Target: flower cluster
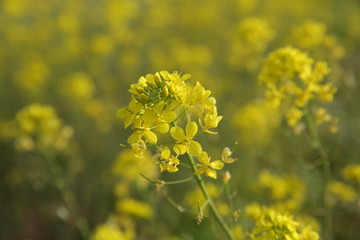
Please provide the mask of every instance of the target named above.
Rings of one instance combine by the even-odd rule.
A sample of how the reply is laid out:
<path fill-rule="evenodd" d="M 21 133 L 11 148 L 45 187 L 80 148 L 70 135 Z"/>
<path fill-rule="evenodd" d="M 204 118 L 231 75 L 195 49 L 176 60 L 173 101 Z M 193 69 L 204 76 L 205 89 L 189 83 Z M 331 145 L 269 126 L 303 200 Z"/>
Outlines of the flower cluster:
<path fill-rule="evenodd" d="M 200 167 L 196 174 L 204 174 L 213 178 L 217 177 L 215 170 L 222 169 L 224 162 L 219 160 L 211 162 L 209 157 L 199 142 L 195 140 L 197 134 L 200 126 L 203 132 L 210 134 L 217 134 L 212 129 L 216 128 L 222 117 L 218 115 L 215 98 L 211 96 L 211 91 L 207 90 L 198 82 L 193 86 L 185 82 L 192 76 L 188 74 L 180 75 L 178 72 L 170 73 L 163 71 L 154 74 L 150 74 L 140 78 L 136 84 L 132 84 L 129 91 L 132 93 L 132 99 L 128 106 L 120 109 L 118 112 L 118 116 L 125 119 L 124 124 L 125 128 L 131 127 L 133 133 L 128 137 L 127 141 L 137 156 L 142 156 L 147 146 L 156 144 L 161 151 L 159 161 L 158 161 L 161 171 L 177 172 L 180 161 L 178 157 L 184 154 L 188 154 L 198 157 Z M 159 136 L 170 133 L 171 138 L 174 143 L 169 146 L 159 146 L 157 145 Z M 185 129 L 178 125 L 182 117 L 187 119 Z M 193 116 L 197 121 L 190 120 Z"/>
<path fill-rule="evenodd" d="M 286 213 L 280 212 L 270 207 L 259 206 L 256 202 L 247 206 L 245 210 L 246 214 L 255 222 L 255 226 L 250 235 L 250 239 L 256 240 L 269 239 L 299 240 L 319 240 L 319 235 L 316 231 L 315 232 L 310 224 L 304 227 L 301 227 L 301 224 L 295 220 L 293 215 Z"/>
<path fill-rule="evenodd" d="M 309 51 L 313 54 L 322 59 L 339 60 L 344 54 L 344 50 L 342 46 L 338 44 L 336 37 L 328 34 L 326 25 L 322 23 L 311 20 L 307 20 L 307 21 L 300 25 L 295 27 L 292 32 L 291 37 L 292 42 L 298 47 L 305 50 Z"/>
<path fill-rule="evenodd" d="M 17 134 L 16 143 L 16 147 L 21 150 L 33 151 L 34 150 L 44 150 L 48 148 L 54 148 L 60 151 L 66 149 L 73 134 L 73 129 L 69 126 L 65 126 L 61 120 L 57 116 L 54 108 L 50 106 L 36 104 L 32 104 L 27 106 L 17 113 L 16 118 L 16 128 Z"/>
<path fill-rule="evenodd" d="M 306 55 L 307 54 L 297 49 L 290 47 L 285 47 L 272 52 L 268 57 L 263 67 L 259 77 L 261 82 L 266 85 L 266 90 L 265 94 L 267 99 L 275 106 L 284 106 L 285 115 L 290 126 L 296 126 L 299 122 L 303 115 L 303 108 L 307 106 L 312 99 L 317 99 L 321 102 L 331 102 L 337 89 L 332 83 L 325 82 L 324 78 L 330 71 L 327 64 L 321 61 L 315 61 Z M 331 121 L 335 123 L 337 121 L 331 117 L 327 120 L 325 119 L 322 121 Z"/>
<path fill-rule="evenodd" d="M 304 201 L 305 193 L 305 185 L 303 181 L 295 175 L 281 176 L 276 175 L 266 170 L 260 172 L 258 179 L 258 184 L 259 188 L 264 189 L 269 189 L 271 197 L 274 201 L 273 207 L 278 210 L 284 210 L 292 212 L 299 210 L 302 205 Z"/>
<path fill-rule="evenodd" d="M 264 53 L 269 43 L 274 37 L 274 31 L 270 28 L 265 20 L 257 18 L 247 18 L 240 21 L 234 34 L 234 38 L 232 44 L 232 48 L 229 60 L 231 65 L 238 67 L 243 67 L 248 70 L 255 70 L 258 66 L 261 61 L 262 54 Z M 246 59 L 245 61 L 242 59 Z"/>
<path fill-rule="evenodd" d="M 278 110 L 265 101 L 256 100 L 249 103 L 239 108 L 235 113 L 233 119 L 233 124 L 239 131 L 241 138 L 241 143 L 247 147 L 258 146 L 264 146 L 268 144 L 273 138 L 272 138 L 275 131 L 280 125 L 280 115 Z"/>

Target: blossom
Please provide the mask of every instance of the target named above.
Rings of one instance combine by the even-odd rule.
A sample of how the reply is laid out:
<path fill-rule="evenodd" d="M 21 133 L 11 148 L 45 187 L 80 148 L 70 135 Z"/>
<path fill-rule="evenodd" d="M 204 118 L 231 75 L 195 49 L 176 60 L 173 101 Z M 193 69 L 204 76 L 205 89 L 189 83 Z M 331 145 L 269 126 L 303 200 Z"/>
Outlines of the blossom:
<path fill-rule="evenodd" d="M 199 167 L 197 171 L 194 173 L 199 175 L 204 173 L 207 176 L 212 178 L 217 179 L 217 174 L 215 170 L 218 170 L 223 168 L 224 164 L 223 162 L 219 160 L 211 161 L 211 159 L 206 152 L 202 152 L 198 157 L 198 159 L 200 162 L 200 164 L 197 164 Z"/>
<path fill-rule="evenodd" d="M 200 155 L 202 151 L 202 147 L 199 142 L 193 140 L 193 139 L 196 134 L 198 130 L 197 124 L 194 121 L 190 122 L 186 125 L 185 132 L 184 131 L 181 127 L 176 126 L 171 128 L 170 132 L 171 136 L 178 142 L 173 146 L 173 150 L 179 155 L 181 155 L 186 152 L 190 154 L 195 156 L 199 156 Z"/>
<path fill-rule="evenodd" d="M 180 163 L 180 161 L 176 156 L 172 155 L 170 150 L 168 147 L 164 147 L 161 152 L 159 165 L 160 165 L 161 172 L 165 171 L 172 172 L 177 172 L 178 170 L 177 165 L 181 164 Z"/>

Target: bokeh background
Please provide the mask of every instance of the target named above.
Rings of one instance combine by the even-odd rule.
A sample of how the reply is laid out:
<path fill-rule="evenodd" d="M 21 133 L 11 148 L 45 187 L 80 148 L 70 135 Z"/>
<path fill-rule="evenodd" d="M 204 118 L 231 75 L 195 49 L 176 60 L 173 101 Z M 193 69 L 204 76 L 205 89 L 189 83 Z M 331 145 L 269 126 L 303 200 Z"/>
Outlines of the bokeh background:
<path fill-rule="evenodd" d="M 263 90 L 258 81 L 259 72 L 268 53 L 280 47 L 291 46 L 301 49 L 314 59 L 326 61 L 332 70 L 327 78 L 337 86 L 335 100 L 326 106 L 332 114 L 340 119 L 337 134 L 330 134 L 323 128 L 321 134 L 329 154 L 334 179 L 341 179 L 340 170 L 349 164 L 360 162 L 360 75 L 360 2 L 356 0 L 295 0 L 291 1 L 281 0 L 157 0 L 1 0 L 0 8 L 0 239 L 81 239 L 72 211 L 68 209 L 43 156 L 48 156 L 47 146 L 54 146 L 57 152 L 54 160 L 62 177 L 73 194 L 77 207 L 77 213 L 87 220 L 90 235 L 97 236 L 109 234 L 107 239 L 213 239 L 211 232 L 211 221 L 206 219 L 199 227 L 192 212 L 181 213 L 166 200 L 170 196 L 189 209 L 195 209 L 199 193 L 194 183 L 172 186 L 160 193 L 138 173 L 158 178 L 159 170 L 151 153 L 140 160 L 119 145 L 125 143 L 130 132 L 123 129 L 123 122 L 116 117 L 116 111 L 130 101 L 129 85 L 141 76 L 163 70 L 190 73 L 192 83 L 198 81 L 212 92 L 217 101 L 219 114 L 224 116 L 218 128 L 219 134 L 203 140 L 210 152 L 219 155 L 224 147 L 239 143 L 233 156 L 239 160 L 231 166 L 231 189 L 238 194 L 233 203 L 241 210 L 245 204 L 254 201 L 271 204 L 274 200 L 266 192 L 267 185 L 259 183 L 266 172 L 278 176 L 298 176 L 303 185 L 290 188 L 300 193 L 301 212 L 309 213 L 312 205 L 319 201 L 317 194 L 319 170 L 313 164 L 317 157 L 303 135 L 296 135 L 276 111 L 267 107 L 263 100 Z M 360 205 L 343 202 L 333 205 L 335 239 L 359 239 Z M 35 141 L 51 130 L 45 127 L 33 133 L 34 138 L 25 138 L 20 126 L 27 112 L 41 112 L 40 117 L 56 123 L 55 130 L 41 146 Z M 182 178 L 182 173 L 160 175 L 164 179 Z M 56 144 L 57 139 L 61 134 L 63 142 Z M 216 193 L 216 181 L 210 181 Z M 222 212 L 230 212 L 225 203 Z M 359 196 L 358 184 L 354 195 Z"/>

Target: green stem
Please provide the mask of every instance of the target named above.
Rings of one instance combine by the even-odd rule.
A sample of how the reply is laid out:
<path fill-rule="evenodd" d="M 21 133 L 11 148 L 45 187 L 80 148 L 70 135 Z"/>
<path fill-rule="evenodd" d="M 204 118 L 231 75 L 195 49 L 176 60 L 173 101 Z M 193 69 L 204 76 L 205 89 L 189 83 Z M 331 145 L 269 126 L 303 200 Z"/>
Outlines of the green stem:
<path fill-rule="evenodd" d="M 219 223 L 222 228 L 223 229 L 230 240 L 235 240 L 235 237 L 234 237 L 232 232 L 227 224 L 222 218 L 217 209 L 216 206 L 213 201 L 209 194 L 205 184 L 201 176 L 194 173 L 197 171 L 197 168 L 193 158 L 192 155 L 188 154 L 187 155 L 191 166 L 196 180 L 210 208 L 215 216 L 216 219 Z"/>
<path fill-rule="evenodd" d="M 46 161 L 48 165 L 50 172 L 54 180 L 55 185 L 58 189 L 68 209 L 71 213 L 75 220 L 76 226 L 80 232 L 81 235 L 84 240 L 89 240 L 89 228 L 86 219 L 80 216 L 77 206 L 74 194 L 72 192 L 59 167 L 56 162 L 56 155 L 53 151 L 49 151 L 45 156 Z"/>
<path fill-rule="evenodd" d="M 192 177 L 187 178 L 173 181 L 165 181 L 157 179 L 153 179 L 148 177 L 143 174 L 140 173 L 141 176 L 150 182 L 156 184 L 170 185 L 184 183 L 184 182 L 188 182 L 194 180 L 194 178 Z"/>
<path fill-rule="evenodd" d="M 324 234 L 324 238 L 329 240 L 333 240 L 332 212 L 326 201 L 326 188 L 331 179 L 331 173 L 330 164 L 327 153 L 322 143 L 318 133 L 317 128 L 308 107 L 304 108 L 304 115 L 308 131 L 314 147 L 318 152 L 320 156 L 322 169 L 322 179 L 323 183 L 322 194 L 322 204 L 325 210 L 326 210 L 324 222 L 325 227 Z"/>

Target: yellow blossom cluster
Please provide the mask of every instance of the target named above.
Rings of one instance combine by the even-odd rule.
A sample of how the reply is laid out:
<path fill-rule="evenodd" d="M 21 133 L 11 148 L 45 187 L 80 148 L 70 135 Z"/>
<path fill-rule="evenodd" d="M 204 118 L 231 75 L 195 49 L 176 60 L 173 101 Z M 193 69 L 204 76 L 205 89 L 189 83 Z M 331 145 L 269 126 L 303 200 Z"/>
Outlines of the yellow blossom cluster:
<path fill-rule="evenodd" d="M 17 113 L 15 123 L 16 121 L 16 147 L 21 150 L 32 151 L 41 150 L 45 150 L 49 148 L 54 148 L 60 151 L 65 149 L 68 145 L 73 133 L 72 127 L 64 125 L 61 119 L 59 119 L 54 108 L 50 106 L 37 104 L 32 104 L 25 107 Z"/>
<path fill-rule="evenodd" d="M 198 82 L 193 86 L 185 82 L 192 76 L 188 74 L 180 75 L 178 72 L 170 73 L 166 71 L 162 71 L 154 74 L 150 74 L 140 78 L 136 84 L 132 84 L 129 91 L 132 95 L 132 99 L 127 107 L 121 108 L 118 112 L 118 116 L 124 119 L 124 128 L 132 127 L 133 133 L 128 137 L 127 141 L 137 156 L 142 156 L 149 145 L 158 145 L 158 135 L 170 133 L 171 139 L 176 142 L 170 146 L 160 146 L 161 151 L 159 161 L 158 161 L 161 171 L 176 172 L 180 163 L 179 156 L 185 154 L 189 154 L 198 158 L 200 167 L 196 174 L 204 174 L 213 178 L 217 178 L 216 170 L 222 169 L 225 161 L 217 160 L 211 162 L 207 153 L 203 151 L 201 144 L 195 140 L 197 134 L 200 126 L 203 132 L 210 134 L 217 134 L 212 129 L 216 128 L 222 117 L 218 115 L 215 98 L 211 96 L 211 91 L 207 90 Z M 187 119 L 185 129 L 177 125 L 183 118 Z M 197 121 L 190 120 L 195 117 Z"/>
<path fill-rule="evenodd" d="M 314 231 L 311 225 L 305 227 L 301 227 L 300 223 L 295 220 L 293 215 L 285 212 L 278 211 L 270 207 L 261 206 L 257 203 L 253 203 L 246 206 L 245 211 L 248 216 L 255 222 L 255 226 L 252 231 L 249 235 L 250 239 L 257 240 L 273 239 L 296 240 L 317 240 L 320 238 L 318 233 Z"/>
<path fill-rule="evenodd" d="M 263 146 L 269 143 L 272 139 L 273 134 L 280 124 L 280 115 L 278 110 L 269 104 L 265 101 L 256 100 L 251 102 L 240 108 L 236 111 L 233 117 L 233 124 L 239 131 L 241 138 L 241 143 L 248 147 L 255 146 Z"/>
<path fill-rule="evenodd" d="M 233 37 L 231 53 L 229 56 L 229 61 L 231 65 L 238 67 L 244 67 L 248 70 L 255 70 L 258 66 L 261 61 L 262 55 L 265 51 L 269 43 L 274 37 L 274 31 L 270 28 L 265 20 L 259 18 L 249 17 L 251 18 L 246 18 L 240 21 L 238 24 Z"/>
<path fill-rule="evenodd" d="M 264 170 L 259 173 L 257 185 L 258 185 L 260 189 L 266 189 L 270 191 L 271 197 L 274 201 L 272 205 L 275 209 L 280 210 L 285 210 L 290 212 L 294 212 L 299 210 L 304 202 L 305 194 L 305 185 L 301 179 L 294 175 L 283 176 L 279 176 L 268 171 L 268 170 Z"/>
<path fill-rule="evenodd" d="M 327 34 L 327 28 L 325 24 L 315 21 L 311 20 L 307 20 L 302 24 L 294 28 L 291 35 L 291 41 L 295 46 L 308 51 L 312 54 L 318 58 L 330 60 L 337 60 L 343 57 L 344 53 L 344 49 L 337 41 L 336 37 L 331 35 Z"/>
<path fill-rule="evenodd" d="M 260 82 L 266 86 L 265 94 L 268 101 L 275 106 L 283 106 L 287 121 L 290 126 L 297 126 L 303 115 L 303 109 L 308 105 L 311 100 L 316 99 L 324 103 L 331 102 L 337 89 L 333 84 L 325 81 L 324 78 L 330 71 L 327 64 L 321 61 L 314 61 L 305 53 L 295 48 L 289 47 L 284 47 L 270 53 L 263 66 L 259 76 Z M 325 118 L 322 121 L 331 121 Z M 319 120 L 318 123 L 322 122 Z"/>

